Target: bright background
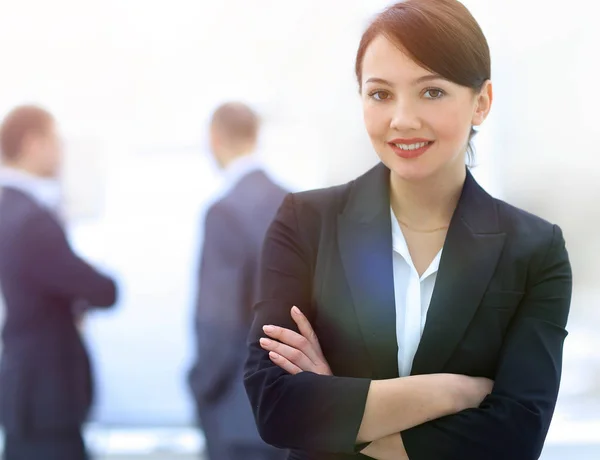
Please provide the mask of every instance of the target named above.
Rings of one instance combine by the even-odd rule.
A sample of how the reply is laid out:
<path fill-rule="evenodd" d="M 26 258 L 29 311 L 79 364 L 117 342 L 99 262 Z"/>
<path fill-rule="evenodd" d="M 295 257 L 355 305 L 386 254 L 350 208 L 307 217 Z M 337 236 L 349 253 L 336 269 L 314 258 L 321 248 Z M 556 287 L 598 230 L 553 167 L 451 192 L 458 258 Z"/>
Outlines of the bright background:
<path fill-rule="evenodd" d="M 186 427 L 194 416 L 184 377 L 192 358 L 191 320 L 195 270 L 201 239 L 202 214 L 220 182 L 207 152 L 206 125 L 212 109 L 223 100 L 240 99 L 256 106 L 265 121 L 260 153 L 275 177 L 293 190 L 327 186 L 352 179 L 377 161 L 365 134 L 353 70 L 356 47 L 370 16 L 391 2 L 378 0 L 252 0 L 143 0 L 18 0 L 0 0 L 0 114 L 26 101 L 45 105 L 58 117 L 69 148 L 65 179 L 72 242 L 82 253 L 118 277 L 123 291 L 116 310 L 90 315 L 85 329 L 94 356 L 99 392 L 94 419 L 100 427 Z M 478 166 L 473 173 L 491 193 L 562 225 L 573 262 L 576 283 L 565 356 L 563 385 L 552 434 L 557 442 L 587 442 L 583 433 L 599 433 L 590 428 L 600 416 L 600 343 L 596 330 L 600 322 L 596 277 L 600 267 L 600 205 L 599 93 L 596 82 L 600 67 L 597 55 L 599 3 L 586 0 L 502 0 L 464 0 L 480 23 L 492 49 L 495 100 L 491 115 L 476 139 Z"/>

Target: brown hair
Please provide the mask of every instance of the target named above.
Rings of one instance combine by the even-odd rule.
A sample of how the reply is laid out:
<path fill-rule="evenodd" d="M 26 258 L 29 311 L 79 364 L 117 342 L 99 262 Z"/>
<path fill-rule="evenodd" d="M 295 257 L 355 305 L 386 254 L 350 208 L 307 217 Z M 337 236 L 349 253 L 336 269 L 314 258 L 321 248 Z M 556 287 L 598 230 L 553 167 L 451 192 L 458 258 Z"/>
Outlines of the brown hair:
<path fill-rule="evenodd" d="M 212 117 L 212 124 L 224 133 L 229 142 L 235 143 L 255 141 L 258 134 L 260 121 L 258 116 L 251 108 L 244 104 L 239 102 L 228 102 L 218 107 L 215 111 Z"/>
<path fill-rule="evenodd" d="M 21 152 L 25 139 L 32 134 L 41 134 L 47 131 L 49 127 L 54 121 L 53 116 L 47 111 L 41 107 L 30 105 L 16 107 L 8 113 L 4 119 L 0 128 L 0 150 L 2 159 L 11 161 L 16 159 Z"/>
<path fill-rule="evenodd" d="M 454 83 L 479 91 L 487 80 L 491 79 L 491 61 L 488 43 L 478 23 L 464 5 L 457 0 L 407 0 L 388 7 L 375 17 L 363 35 L 357 52 L 355 70 L 360 90 L 362 90 L 362 66 L 365 53 L 369 45 L 377 36 L 382 35 L 398 46 L 422 67 Z M 472 147 L 469 143 L 468 153 L 471 160 L 473 155 Z M 470 135 L 470 140 L 476 132 L 472 127 Z"/>

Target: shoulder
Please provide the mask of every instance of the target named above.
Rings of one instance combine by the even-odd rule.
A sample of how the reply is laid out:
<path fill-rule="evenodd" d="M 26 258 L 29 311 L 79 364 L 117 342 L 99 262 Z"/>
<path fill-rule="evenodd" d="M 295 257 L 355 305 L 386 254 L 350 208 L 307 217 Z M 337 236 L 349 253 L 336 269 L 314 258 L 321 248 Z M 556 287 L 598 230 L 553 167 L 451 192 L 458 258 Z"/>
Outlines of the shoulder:
<path fill-rule="evenodd" d="M 13 212 L 9 217 L 5 215 L 0 216 L 0 246 L 3 257 L 15 256 L 25 264 L 30 256 L 45 254 L 56 251 L 68 245 L 65 232 L 59 224 L 48 211 L 36 206 L 27 206 Z"/>
<path fill-rule="evenodd" d="M 331 238 L 338 226 L 338 218 L 357 209 L 362 212 L 366 209 L 380 206 L 380 202 L 389 192 L 386 181 L 389 176 L 389 170 L 380 163 L 351 181 L 338 185 L 294 193 L 287 194 L 280 207 L 275 220 L 286 227 L 293 228 L 307 239 L 312 241 Z"/>
<path fill-rule="evenodd" d="M 223 197 L 211 204 L 207 210 L 205 216 L 205 224 L 207 228 L 214 227 L 225 227 L 236 226 L 239 222 L 239 216 L 236 210 L 235 202 L 228 197 Z"/>
<path fill-rule="evenodd" d="M 293 207 L 297 213 L 305 217 L 313 216 L 318 217 L 336 216 L 343 211 L 346 206 L 351 190 L 359 185 L 357 183 L 358 179 L 353 180 L 339 185 L 288 194 L 285 201 L 288 205 Z"/>
<path fill-rule="evenodd" d="M 267 227 L 274 217 L 284 198 L 288 192 L 275 183 L 265 174 L 260 171 L 256 171 L 241 179 L 239 183 L 227 193 L 211 204 L 205 214 L 205 229 L 215 237 L 225 237 L 229 235 L 234 235 L 238 238 L 254 240 L 257 236 L 265 233 Z"/>
<path fill-rule="evenodd" d="M 0 211 L 4 215 L 8 215 L 14 219 L 27 219 L 32 215 L 43 214 L 41 207 L 30 198 L 22 192 L 9 188 L 3 188 L 0 192 Z"/>
<path fill-rule="evenodd" d="M 509 238 L 516 238 L 528 243 L 547 243 L 560 228 L 555 224 L 543 218 L 498 199 L 494 199 L 497 209 L 501 228 L 506 233 Z"/>
<path fill-rule="evenodd" d="M 558 260 L 569 265 L 569 258 L 562 230 L 558 225 L 531 213 L 500 200 L 495 199 L 501 228 L 506 235 L 507 250 L 517 260 L 526 260 L 530 270 L 538 271 L 543 269 L 546 265 L 554 263 Z"/>
<path fill-rule="evenodd" d="M 353 182 L 345 184 L 324 188 L 286 194 L 276 214 L 274 225 L 281 224 L 286 227 L 292 228 L 311 241 L 317 238 L 328 228 L 333 228 L 338 216 L 344 208 L 348 194 Z"/>
<path fill-rule="evenodd" d="M 273 214 L 281 203 L 284 197 L 288 192 L 276 183 L 262 170 L 257 170 L 246 175 L 231 189 L 217 201 L 214 203 L 209 212 L 214 208 L 216 213 L 225 212 L 238 215 L 239 219 L 250 216 L 256 218 L 265 212 Z"/>
<path fill-rule="evenodd" d="M 0 201 L 0 223 L 3 232 L 15 232 L 22 236 L 28 234 L 29 230 L 38 233 L 44 233 L 50 228 L 57 226 L 49 211 L 43 208 L 21 192 L 10 189 L 5 189 L 1 192 Z"/>

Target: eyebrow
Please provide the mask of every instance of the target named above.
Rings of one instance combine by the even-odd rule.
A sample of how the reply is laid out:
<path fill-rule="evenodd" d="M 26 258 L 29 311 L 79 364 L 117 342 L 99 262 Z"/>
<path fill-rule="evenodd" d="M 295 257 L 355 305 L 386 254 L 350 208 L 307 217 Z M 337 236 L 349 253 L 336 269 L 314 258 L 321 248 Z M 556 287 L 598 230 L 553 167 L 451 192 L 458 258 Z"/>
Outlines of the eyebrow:
<path fill-rule="evenodd" d="M 420 77 L 414 81 L 414 84 L 420 84 L 428 81 L 435 80 L 446 80 L 445 78 L 437 74 L 431 74 Z M 382 78 L 373 77 L 368 79 L 365 83 L 376 83 L 383 84 L 389 86 L 393 86 L 392 83 Z"/>

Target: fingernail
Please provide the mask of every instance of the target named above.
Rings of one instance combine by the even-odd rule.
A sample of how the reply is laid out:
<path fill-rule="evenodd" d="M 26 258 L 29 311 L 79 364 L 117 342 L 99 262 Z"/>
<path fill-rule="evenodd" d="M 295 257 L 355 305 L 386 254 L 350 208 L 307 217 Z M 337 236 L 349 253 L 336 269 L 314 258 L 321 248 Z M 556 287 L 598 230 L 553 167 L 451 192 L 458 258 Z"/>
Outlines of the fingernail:
<path fill-rule="evenodd" d="M 260 344 L 264 346 L 267 346 L 271 345 L 272 341 L 266 338 L 261 338 L 260 340 Z"/>
<path fill-rule="evenodd" d="M 263 325 L 263 330 L 267 333 L 271 333 L 275 331 L 275 328 L 273 326 L 269 325 L 265 325 L 264 327 Z"/>
<path fill-rule="evenodd" d="M 292 308 L 292 312 L 297 315 L 301 315 L 301 311 L 295 306 Z"/>
<path fill-rule="evenodd" d="M 275 360 L 279 359 L 280 357 L 279 355 L 273 352 L 269 352 L 270 359 L 271 358 Z"/>

